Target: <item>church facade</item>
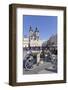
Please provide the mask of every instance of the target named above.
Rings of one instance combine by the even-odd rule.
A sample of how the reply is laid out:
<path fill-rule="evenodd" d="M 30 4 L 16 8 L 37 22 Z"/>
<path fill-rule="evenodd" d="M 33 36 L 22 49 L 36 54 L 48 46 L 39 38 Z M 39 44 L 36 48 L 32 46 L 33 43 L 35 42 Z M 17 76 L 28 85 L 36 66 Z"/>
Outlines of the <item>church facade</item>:
<path fill-rule="evenodd" d="M 41 47 L 43 42 L 44 41 L 40 39 L 40 33 L 37 27 L 36 27 L 34 31 L 30 25 L 29 32 L 29 36 L 28 37 L 24 37 L 23 42 L 23 47 L 26 48 L 27 47 L 28 49 L 29 45 L 31 47 Z"/>

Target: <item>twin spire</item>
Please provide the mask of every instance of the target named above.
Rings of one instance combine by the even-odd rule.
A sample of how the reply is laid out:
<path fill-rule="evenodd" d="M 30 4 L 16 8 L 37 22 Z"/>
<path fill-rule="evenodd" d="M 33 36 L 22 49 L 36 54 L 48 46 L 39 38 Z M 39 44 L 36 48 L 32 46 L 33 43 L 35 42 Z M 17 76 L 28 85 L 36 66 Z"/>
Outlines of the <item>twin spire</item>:
<path fill-rule="evenodd" d="M 30 25 L 29 32 L 29 36 L 30 40 L 39 40 L 39 31 L 37 27 L 36 27 L 34 31 L 33 30 L 31 26 Z"/>
<path fill-rule="evenodd" d="M 33 31 L 32 27 L 30 25 L 30 27 L 29 31 Z M 39 31 L 37 27 L 35 29 L 35 33 L 36 31 L 39 32 Z"/>

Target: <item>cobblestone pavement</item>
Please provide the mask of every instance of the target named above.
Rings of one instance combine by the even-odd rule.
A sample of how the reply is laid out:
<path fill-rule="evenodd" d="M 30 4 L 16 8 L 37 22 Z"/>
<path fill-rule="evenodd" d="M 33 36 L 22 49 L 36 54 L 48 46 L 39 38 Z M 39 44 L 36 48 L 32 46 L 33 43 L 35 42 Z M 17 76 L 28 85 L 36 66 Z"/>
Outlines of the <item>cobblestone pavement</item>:
<path fill-rule="evenodd" d="M 54 65 L 49 62 L 45 62 L 42 64 L 38 64 L 40 65 L 35 64 L 32 69 L 33 70 L 25 70 L 24 68 L 23 73 L 24 75 L 33 74 L 42 74 L 55 73 L 55 72 L 52 67 L 54 67 L 52 66 Z M 50 70 L 50 68 L 51 68 L 51 69 Z"/>

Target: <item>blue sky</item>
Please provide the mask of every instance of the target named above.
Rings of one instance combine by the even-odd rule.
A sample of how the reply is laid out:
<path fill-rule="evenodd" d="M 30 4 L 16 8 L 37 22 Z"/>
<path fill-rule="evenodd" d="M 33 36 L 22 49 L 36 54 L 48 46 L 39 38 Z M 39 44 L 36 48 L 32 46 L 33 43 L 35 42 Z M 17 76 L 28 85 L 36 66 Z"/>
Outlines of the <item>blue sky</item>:
<path fill-rule="evenodd" d="M 41 16 L 29 15 L 25 15 L 24 14 L 23 19 L 24 24 L 23 25 L 24 35 L 28 36 L 29 33 L 29 29 L 30 25 L 33 29 L 34 31 L 36 27 L 37 27 L 40 33 L 40 39 L 44 40 L 48 40 L 50 36 L 51 36 L 57 33 L 57 16 Z"/>

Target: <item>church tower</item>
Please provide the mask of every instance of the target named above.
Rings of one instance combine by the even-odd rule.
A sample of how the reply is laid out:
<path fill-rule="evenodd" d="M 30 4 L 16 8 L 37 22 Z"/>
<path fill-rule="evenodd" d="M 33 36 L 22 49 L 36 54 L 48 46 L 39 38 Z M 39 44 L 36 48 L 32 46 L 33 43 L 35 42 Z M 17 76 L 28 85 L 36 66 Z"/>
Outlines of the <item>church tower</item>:
<path fill-rule="evenodd" d="M 37 27 L 36 26 L 35 33 L 35 40 L 39 40 L 39 31 Z"/>
<path fill-rule="evenodd" d="M 32 40 L 33 36 L 33 31 L 31 26 L 30 25 L 29 32 L 29 39 Z"/>

